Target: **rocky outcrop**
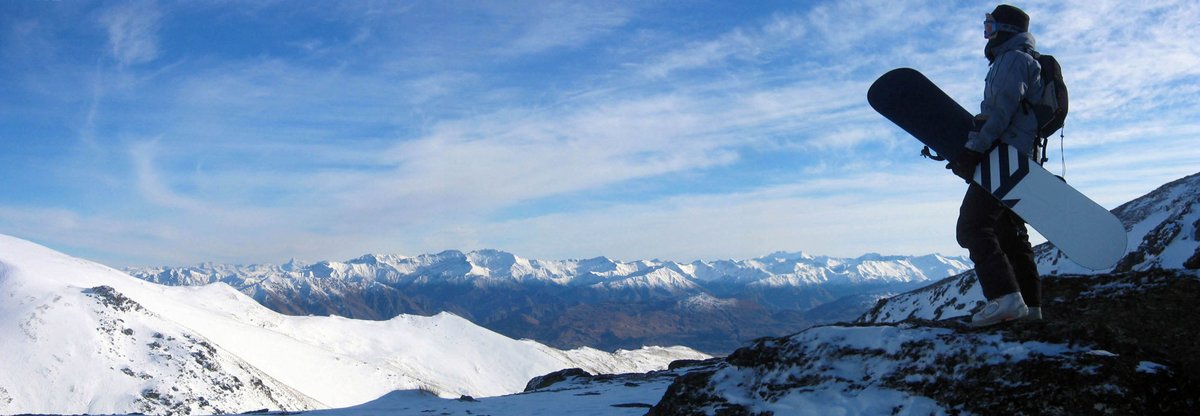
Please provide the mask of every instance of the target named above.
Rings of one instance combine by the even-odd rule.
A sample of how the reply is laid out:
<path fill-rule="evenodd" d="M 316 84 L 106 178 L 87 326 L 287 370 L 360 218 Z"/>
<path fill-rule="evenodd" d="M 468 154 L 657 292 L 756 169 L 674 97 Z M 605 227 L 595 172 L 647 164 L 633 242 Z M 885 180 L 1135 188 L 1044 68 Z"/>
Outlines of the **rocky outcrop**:
<path fill-rule="evenodd" d="M 650 414 L 657 415 L 722 414 L 741 415 L 810 413 L 889 414 L 1195 414 L 1200 408 L 1200 341 L 1193 335 L 1200 331 L 1200 277 L 1190 272 L 1158 270 L 1083 277 L 1050 277 L 1045 279 L 1046 319 L 983 329 L 968 329 L 961 319 L 938 321 L 915 319 L 889 324 L 860 323 L 815 327 L 788 337 L 762 339 L 730 355 L 720 366 L 679 377 Z"/>

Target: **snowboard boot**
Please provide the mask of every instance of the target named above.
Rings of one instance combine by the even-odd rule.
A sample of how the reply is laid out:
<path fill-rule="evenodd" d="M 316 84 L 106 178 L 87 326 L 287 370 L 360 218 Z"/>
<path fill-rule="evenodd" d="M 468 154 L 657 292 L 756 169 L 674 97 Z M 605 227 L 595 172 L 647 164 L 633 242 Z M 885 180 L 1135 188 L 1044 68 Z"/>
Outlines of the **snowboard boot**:
<path fill-rule="evenodd" d="M 1043 320 L 1041 307 L 1029 307 L 1028 315 L 1023 319 L 1030 321 Z"/>
<path fill-rule="evenodd" d="M 1017 320 L 1026 317 L 1029 313 L 1029 309 L 1025 304 L 1021 295 L 1018 291 L 989 301 L 981 311 L 973 315 L 969 326 L 977 328 L 989 326 L 1008 321 Z"/>

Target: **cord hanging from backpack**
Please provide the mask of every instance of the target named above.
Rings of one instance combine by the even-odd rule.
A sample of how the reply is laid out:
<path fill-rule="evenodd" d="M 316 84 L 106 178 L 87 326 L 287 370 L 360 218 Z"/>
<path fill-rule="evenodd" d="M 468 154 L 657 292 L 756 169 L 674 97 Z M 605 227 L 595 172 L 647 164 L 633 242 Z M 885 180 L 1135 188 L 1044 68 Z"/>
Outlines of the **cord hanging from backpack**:
<path fill-rule="evenodd" d="M 1065 180 L 1066 176 L 1065 153 L 1064 145 L 1065 139 L 1065 122 L 1063 126 L 1059 131 L 1060 135 L 1060 150 L 1061 172 L 1061 177 Z"/>

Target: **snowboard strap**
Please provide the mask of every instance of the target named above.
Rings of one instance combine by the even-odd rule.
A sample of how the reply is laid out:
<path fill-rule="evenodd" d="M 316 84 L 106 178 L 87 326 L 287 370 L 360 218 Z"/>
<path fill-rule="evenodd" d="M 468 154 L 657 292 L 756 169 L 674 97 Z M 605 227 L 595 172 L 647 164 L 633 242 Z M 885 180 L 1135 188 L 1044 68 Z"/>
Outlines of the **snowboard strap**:
<path fill-rule="evenodd" d="M 931 152 L 931 150 L 928 146 L 924 146 L 921 152 L 921 156 L 928 158 L 935 161 L 945 161 L 945 158 Z"/>

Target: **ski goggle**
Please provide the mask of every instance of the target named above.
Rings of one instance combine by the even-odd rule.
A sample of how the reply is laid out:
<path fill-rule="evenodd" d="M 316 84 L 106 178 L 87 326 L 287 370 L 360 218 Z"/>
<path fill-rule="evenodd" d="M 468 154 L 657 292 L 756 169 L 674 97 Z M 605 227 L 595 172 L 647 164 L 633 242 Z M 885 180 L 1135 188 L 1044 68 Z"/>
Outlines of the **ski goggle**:
<path fill-rule="evenodd" d="M 984 27 L 984 37 L 987 39 L 992 39 L 1001 31 L 1007 31 L 1017 33 L 1023 32 L 1022 28 L 1014 25 L 998 22 L 993 18 L 992 14 L 985 14 Z"/>

